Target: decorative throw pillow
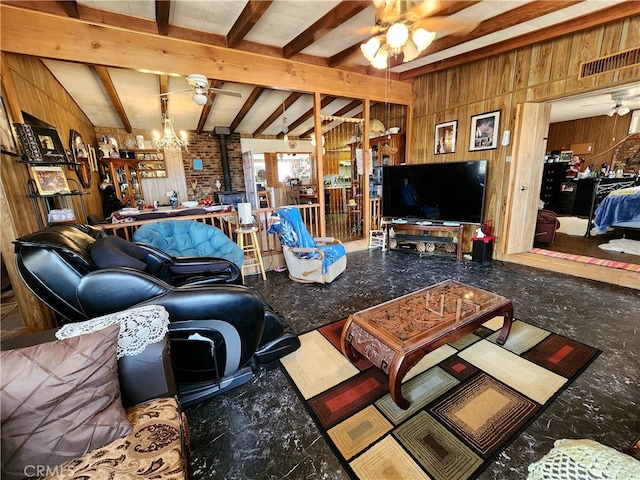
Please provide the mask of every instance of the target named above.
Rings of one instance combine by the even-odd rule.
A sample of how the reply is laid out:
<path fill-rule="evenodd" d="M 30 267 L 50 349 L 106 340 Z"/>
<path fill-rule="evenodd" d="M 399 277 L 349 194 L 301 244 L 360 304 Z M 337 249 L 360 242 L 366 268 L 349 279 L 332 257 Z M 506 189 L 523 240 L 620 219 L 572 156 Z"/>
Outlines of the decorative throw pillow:
<path fill-rule="evenodd" d="M 0 390 L 2 454 L 2 479 L 22 478 L 40 473 L 47 467 L 54 467 L 129 434 L 132 430 L 121 402 L 117 368 L 116 351 L 120 326 L 112 325 L 102 330 L 60 341 L 45 343 L 25 348 L 0 352 Z"/>

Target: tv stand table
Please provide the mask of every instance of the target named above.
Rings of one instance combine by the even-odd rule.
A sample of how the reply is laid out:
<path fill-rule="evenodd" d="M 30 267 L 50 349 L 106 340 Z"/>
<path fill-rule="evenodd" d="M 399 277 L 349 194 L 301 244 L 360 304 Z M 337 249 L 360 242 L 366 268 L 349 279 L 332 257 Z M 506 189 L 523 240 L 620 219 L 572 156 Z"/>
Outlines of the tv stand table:
<path fill-rule="evenodd" d="M 401 387 L 403 378 L 426 354 L 447 343 L 453 342 L 473 332 L 484 323 L 496 316 L 503 315 L 503 323 L 497 343 L 503 346 L 510 332 L 513 316 L 513 306 L 510 299 L 475 287 L 451 280 L 448 280 L 350 315 L 343 328 L 341 336 L 341 350 L 353 363 L 364 356 L 389 376 L 389 391 L 394 402 L 402 409 L 407 409 L 410 404 L 402 395 Z"/>
<path fill-rule="evenodd" d="M 455 252 L 457 260 L 462 260 L 463 253 L 462 249 L 463 245 L 464 225 L 461 223 L 456 225 L 432 224 L 427 224 L 415 222 L 402 222 L 386 220 L 381 223 L 387 231 L 387 250 L 397 249 L 404 244 L 410 244 L 415 245 L 416 250 L 421 253 L 429 253 L 429 245 L 434 245 L 438 244 L 444 247 L 447 252 L 451 253 Z M 428 236 L 426 232 L 455 232 L 457 235 L 457 244 L 454 238 L 443 236 Z M 417 235 L 414 233 L 420 231 L 425 232 L 424 235 Z M 394 237 L 392 237 L 391 231 L 392 227 Z"/>

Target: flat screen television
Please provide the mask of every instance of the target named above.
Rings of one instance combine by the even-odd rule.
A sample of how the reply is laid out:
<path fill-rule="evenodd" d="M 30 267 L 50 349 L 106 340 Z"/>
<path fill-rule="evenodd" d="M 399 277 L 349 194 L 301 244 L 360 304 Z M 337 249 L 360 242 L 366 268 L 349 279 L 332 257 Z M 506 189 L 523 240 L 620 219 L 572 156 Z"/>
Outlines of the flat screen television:
<path fill-rule="evenodd" d="M 383 206 L 382 211 L 384 217 L 409 220 L 426 220 L 440 222 L 454 222 L 476 224 L 482 224 L 487 174 L 487 160 L 473 161 L 385 166 L 382 173 L 383 192 L 382 199 Z"/>

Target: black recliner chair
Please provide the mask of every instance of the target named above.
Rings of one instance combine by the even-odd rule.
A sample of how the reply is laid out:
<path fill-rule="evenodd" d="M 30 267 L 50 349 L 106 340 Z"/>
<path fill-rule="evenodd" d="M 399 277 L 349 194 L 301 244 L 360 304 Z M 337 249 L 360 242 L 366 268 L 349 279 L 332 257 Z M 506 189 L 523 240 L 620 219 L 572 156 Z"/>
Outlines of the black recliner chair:
<path fill-rule="evenodd" d="M 131 242 L 114 235 L 108 235 L 100 228 L 88 225 L 78 224 L 59 224 L 50 226 L 38 233 L 38 238 L 43 239 L 44 231 L 54 235 L 59 234 L 65 237 L 65 241 L 74 242 L 78 247 L 88 250 L 92 260 L 97 268 L 105 268 L 128 267 L 143 271 L 163 280 L 173 286 L 178 286 L 185 283 L 193 284 L 216 284 L 220 283 L 237 284 L 242 284 L 242 277 L 240 268 L 234 263 L 226 259 L 209 257 L 174 257 L 159 249 L 147 244 Z M 90 238 L 77 233 L 77 231 L 87 234 Z"/>
<path fill-rule="evenodd" d="M 111 241 L 101 235 L 98 229 L 88 230 L 86 226 L 58 225 L 19 238 L 14 241 L 18 270 L 27 287 L 44 303 L 56 312 L 60 323 L 80 321 L 142 305 L 161 305 L 168 311 L 170 318 L 170 338 L 173 365 L 182 403 L 187 405 L 198 402 L 246 382 L 251 379 L 256 368 L 262 364 L 268 364 L 297 349 L 300 345 L 298 337 L 280 316 L 268 305 L 256 290 L 241 285 L 216 283 L 216 279 L 207 278 L 207 273 L 196 272 L 194 282 L 189 282 L 187 274 L 181 271 L 179 285 L 172 285 L 148 271 L 122 266 L 99 268 L 92 257 L 92 250 L 103 244 L 122 244 L 122 239 Z M 157 269 L 161 276 L 172 269 L 165 265 Z M 93 257 L 99 256 L 93 250 Z"/>

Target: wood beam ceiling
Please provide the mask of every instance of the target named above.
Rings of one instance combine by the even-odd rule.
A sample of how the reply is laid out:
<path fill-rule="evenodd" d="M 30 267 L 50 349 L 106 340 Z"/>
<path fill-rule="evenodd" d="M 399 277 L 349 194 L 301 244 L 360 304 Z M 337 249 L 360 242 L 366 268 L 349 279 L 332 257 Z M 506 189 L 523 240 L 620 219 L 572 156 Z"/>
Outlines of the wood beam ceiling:
<path fill-rule="evenodd" d="M 411 83 L 328 68 L 292 60 L 261 55 L 204 44 L 196 44 L 169 36 L 156 35 L 157 25 L 152 21 L 154 32 L 145 33 L 103 24 L 98 24 L 11 6 L 1 3 L 0 8 L 2 19 L 1 41 L 3 51 L 55 59 L 126 68 L 165 71 L 169 65 L 172 71 L 185 74 L 196 69 L 208 77 L 226 81 L 253 84 L 259 79 L 262 86 L 307 92 L 317 91 L 338 96 L 386 101 L 402 105 L 411 105 Z"/>
<path fill-rule="evenodd" d="M 363 102 L 359 100 L 354 100 L 334 113 L 333 116 L 342 116 L 354 109 L 363 106 Z M 315 127 L 302 133 L 298 138 L 303 138 L 308 136 L 315 131 Z"/>
<path fill-rule="evenodd" d="M 78 5 L 75 0 L 63 1 L 57 0 L 56 3 L 60 5 L 64 11 L 69 17 L 76 18 L 81 18 L 78 10 Z"/>
<path fill-rule="evenodd" d="M 171 0 L 155 0 L 155 15 L 158 33 L 162 35 L 167 35 L 169 30 L 169 19 L 171 4 Z"/>
<path fill-rule="evenodd" d="M 239 125 L 245 117 L 253 107 L 266 88 L 262 87 L 255 87 L 230 125 L 230 130 L 233 132 Z"/>
<path fill-rule="evenodd" d="M 297 119 L 292 122 L 288 125 L 289 131 L 292 131 L 296 128 L 303 124 L 308 119 L 312 118 L 314 111 L 313 107 L 304 113 Z M 321 109 L 324 108 L 337 98 L 336 97 L 330 96 L 324 96 L 321 101 Z M 276 138 L 282 139 L 284 136 L 284 132 L 279 132 Z"/>
<path fill-rule="evenodd" d="M 284 111 L 288 108 L 304 94 L 300 92 L 292 92 L 283 102 L 282 109 L 280 106 L 272 112 L 272 113 L 260 126 L 257 130 L 252 133 L 254 137 L 261 134 L 264 130 L 270 126 L 280 115 L 284 114 Z"/>
<path fill-rule="evenodd" d="M 418 58 L 433 54 L 438 52 L 464 43 L 534 19 L 584 1 L 585 0 L 567 0 L 560 2 L 552 2 L 545 0 L 537 0 L 530 3 L 506 12 L 482 23 L 466 35 L 449 35 L 435 40 Z M 402 64 L 402 60 L 399 58 L 390 60 L 390 66 L 393 67 Z"/>
<path fill-rule="evenodd" d="M 640 14 L 640 1 L 629 1 L 576 18 L 554 25 L 553 28 L 541 29 L 466 53 L 410 70 L 399 75 L 402 80 L 410 80 L 418 76 L 431 73 L 503 53 L 581 31 L 632 16 Z"/>
<path fill-rule="evenodd" d="M 338 26 L 370 6 L 371 6 L 370 0 L 362 1 L 343 0 L 325 15 L 283 47 L 283 58 L 291 58 Z"/>
<path fill-rule="evenodd" d="M 458 1 L 447 0 L 449 1 L 441 1 L 438 8 L 433 11 L 433 15 L 443 16 L 452 15 L 480 2 L 480 0 Z M 328 60 L 328 66 L 333 67 L 337 67 L 343 64 L 357 54 L 361 54 L 360 45 L 366 41 L 366 39 L 345 49 L 332 56 Z M 380 71 L 368 66 L 366 71 L 378 72 Z"/>
<path fill-rule="evenodd" d="M 100 79 L 111 102 L 126 132 L 131 134 L 132 130 L 132 127 L 123 106 L 112 80 L 106 67 L 98 65 L 93 65 L 92 67 Z"/>
<path fill-rule="evenodd" d="M 273 0 L 250 0 L 245 6 L 242 12 L 227 35 L 227 46 L 230 48 L 237 48 L 240 42 L 263 15 L 271 4 Z"/>

